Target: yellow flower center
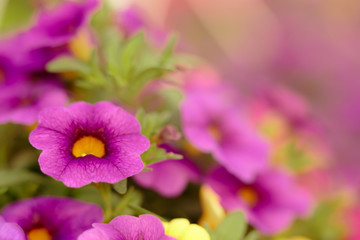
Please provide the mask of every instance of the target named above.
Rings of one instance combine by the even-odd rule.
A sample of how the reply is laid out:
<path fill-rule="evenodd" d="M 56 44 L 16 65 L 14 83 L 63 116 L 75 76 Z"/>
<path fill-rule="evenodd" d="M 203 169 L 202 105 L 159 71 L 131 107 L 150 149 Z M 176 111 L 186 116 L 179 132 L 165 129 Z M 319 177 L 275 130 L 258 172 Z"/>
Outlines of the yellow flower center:
<path fill-rule="evenodd" d="M 84 136 L 76 141 L 73 146 L 72 150 L 72 154 L 76 157 L 83 157 L 87 155 L 93 155 L 100 158 L 104 156 L 105 154 L 105 146 L 103 142 L 97 138 L 92 136 Z"/>
<path fill-rule="evenodd" d="M 51 240 L 52 238 L 47 229 L 43 228 L 35 228 L 31 230 L 30 230 L 27 235 L 29 240 Z"/>
<path fill-rule="evenodd" d="M 86 62 L 90 59 L 91 55 L 92 48 L 93 48 L 91 43 L 89 33 L 84 30 L 80 30 L 76 35 L 69 43 L 69 48 L 75 57 L 81 60 Z"/>
<path fill-rule="evenodd" d="M 212 124 L 208 127 L 208 131 L 210 135 L 218 141 L 222 139 L 222 135 L 221 131 L 220 131 L 218 126 L 214 124 Z"/>
<path fill-rule="evenodd" d="M 192 156 L 200 156 L 202 153 L 192 145 L 188 142 L 186 141 L 183 147 L 186 153 Z"/>
<path fill-rule="evenodd" d="M 246 186 L 241 188 L 240 189 L 238 192 L 238 196 L 242 199 L 250 206 L 255 206 L 257 204 L 258 200 L 258 195 L 253 188 Z"/>

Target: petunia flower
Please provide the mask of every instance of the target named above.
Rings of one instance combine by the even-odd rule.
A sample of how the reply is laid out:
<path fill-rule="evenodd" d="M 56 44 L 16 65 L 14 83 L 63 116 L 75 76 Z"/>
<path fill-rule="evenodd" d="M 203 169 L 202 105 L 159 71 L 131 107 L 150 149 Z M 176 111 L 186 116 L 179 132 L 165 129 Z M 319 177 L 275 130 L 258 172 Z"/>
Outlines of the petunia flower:
<path fill-rule="evenodd" d="M 5 47 L 7 47 L 7 53 L 11 55 L 13 49 L 6 46 L 17 46 L 15 54 L 13 54 L 12 58 L 15 64 L 20 68 L 25 69 L 30 72 L 35 71 L 42 71 L 47 63 L 52 59 L 62 54 L 69 54 L 72 50 L 71 41 L 88 25 L 91 14 L 98 4 L 98 0 L 86 0 L 81 2 L 65 1 L 54 8 L 43 10 L 37 16 L 35 25 L 23 32 L 11 38 L 6 40 Z"/>
<path fill-rule="evenodd" d="M 5 222 L 5 221 L 0 215 L 0 239 L 3 240 L 26 240 L 25 234 L 24 233 L 22 229 L 19 225 L 15 223 Z"/>
<path fill-rule="evenodd" d="M 160 194 L 166 197 L 177 197 L 184 191 L 186 187 L 189 182 L 195 182 L 199 181 L 200 177 L 200 173 L 196 166 L 187 158 L 184 158 L 180 160 L 166 160 L 152 164 L 146 166 L 152 169 L 152 171 L 142 172 L 134 176 L 134 180 L 142 187 L 149 188 L 154 190 Z M 162 145 L 160 146 L 171 152 L 178 153 L 175 149 L 167 145 Z"/>
<path fill-rule="evenodd" d="M 206 230 L 200 226 L 196 224 L 190 224 L 190 223 L 187 219 L 183 218 L 178 218 L 174 219 L 169 222 L 163 222 L 165 230 L 166 235 L 174 237 L 179 240 L 191 240 L 195 239 L 202 240 L 210 240 L 210 236 Z"/>
<path fill-rule="evenodd" d="M 223 167 L 218 167 L 211 172 L 206 182 L 210 185 L 215 192 L 220 196 L 220 202 L 226 211 L 239 210 L 243 210 L 248 219 L 248 221 L 260 231 L 265 234 L 273 234 L 286 229 L 296 217 L 304 216 L 310 211 L 310 198 L 308 193 L 303 189 L 296 185 L 294 181 L 289 176 L 282 172 L 270 169 L 258 175 L 253 183 L 249 184 L 242 181 L 235 176 L 231 174 Z"/>
<path fill-rule="evenodd" d="M 8 54 L 3 52 L 2 47 L 6 47 L 0 45 L 0 88 L 11 85 L 15 83 L 22 82 L 26 77 L 25 73 L 15 65 L 11 58 Z M 14 54 L 14 52 L 11 53 Z"/>
<path fill-rule="evenodd" d="M 103 221 L 103 216 L 102 209 L 98 206 L 91 203 L 87 203 L 68 198 L 48 197 L 35 197 L 37 198 L 23 200 L 10 204 L 3 209 L 1 214 L 6 222 L 13 222 L 19 225 L 23 229 L 29 240 L 48 240 L 53 239 L 64 240 L 75 239 L 84 231 L 91 228 L 92 223 Z"/>
<path fill-rule="evenodd" d="M 182 102 L 181 109 L 182 126 L 186 139 L 195 147 L 201 151 L 207 153 L 212 153 L 215 159 L 224 166 L 231 172 L 243 180 L 249 182 L 253 181 L 256 174 L 266 168 L 268 159 L 268 148 L 266 143 L 257 133 L 239 112 L 240 107 L 225 94 L 226 92 L 219 89 L 208 89 L 204 90 L 198 89 L 193 89 L 186 92 L 185 100 Z"/>
<path fill-rule="evenodd" d="M 164 228 L 160 220 L 156 216 L 145 214 L 147 215 L 140 215 L 138 218 L 133 216 L 129 216 L 125 215 L 117 217 L 108 224 L 98 223 L 94 223 L 92 229 L 86 231 L 79 236 L 77 240 L 125 240 L 136 240 L 140 239 L 153 240 L 176 240 L 173 238 L 165 235 Z"/>
<path fill-rule="evenodd" d="M 128 113 L 121 108 L 114 105 L 108 102 L 99 102 L 93 105 L 85 102 L 78 102 L 66 107 L 58 107 L 48 108 L 41 112 L 39 116 L 39 123 L 37 127 L 30 135 L 29 139 L 31 144 L 37 148 L 43 150 L 39 158 L 39 162 L 42 172 L 54 178 L 63 182 L 66 186 L 73 187 L 80 187 L 93 182 L 100 182 L 115 183 L 138 173 L 142 170 L 144 165 L 140 156 L 150 145 L 149 140 L 139 133 L 141 126 L 134 116 Z"/>
<path fill-rule="evenodd" d="M 169 34 L 164 30 L 157 26 L 156 26 L 149 21 L 144 11 L 135 5 L 128 6 L 128 8 L 118 12 L 115 16 L 114 21 L 124 33 L 126 37 L 130 37 L 140 31 L 144 31 L 148 40 L 150 40 L 153 45 L 160 47 L 164 45 Z"/>
<path fill-rule="evenodd" d="M 0 123 L 12 122 L 27 125 L 31 125 L 36 122 L 40 111 L 47 107 L 64 106 L 67 102 L 67 93 L 59 86 L 50 80 L 46 81 L 41 81 L 32 83 L 28 82 L 20 82 L 7 86 L 0 87 Z"/>

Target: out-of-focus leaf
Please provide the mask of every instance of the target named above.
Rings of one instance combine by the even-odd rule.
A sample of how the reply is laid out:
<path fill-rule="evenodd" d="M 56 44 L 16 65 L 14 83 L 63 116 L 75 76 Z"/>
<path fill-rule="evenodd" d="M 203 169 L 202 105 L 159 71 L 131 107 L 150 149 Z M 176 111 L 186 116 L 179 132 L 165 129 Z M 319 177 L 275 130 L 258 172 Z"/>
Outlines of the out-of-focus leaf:
<path fill-rule="evenodd" d="M 177 41 L 177 38 L 174 36 L 172 36 L 169 41 L 167 45 L 163 51 L 160 61 L 160 65 L 162 66 L 166 64 L 166 63 L 169 59 L 172 54 L 172 53 Z"/>
<path fill-rule="evenodd" d="M 128 91 L 129 95 L 136 96 L 137 94 L 142 88 L 144 86 L 149 82 L 152 80 L 153 80 L 157 79 L 164 75 L 164 73 L 171 71 L 162 68 L 156 67 L 151 67 L 153 68 L 148 68 L 135 75 L 134 79 L 129 86 L 129 87 Z"/>
<path fill-rule="evenodd" d="M 0 195 L 6 193 L 8 191 L 8 187 L 4 186 L 3 186 L 1 187 L 0 188 Z"/>
<path fill-rule="evenodd" d="M 241 212 L 235 212 L 228 214 L 224 220 L 218 225 L 214 232 L 214 238 L 217 240 L 238 240 L 243 238 L 247 228 L 247 224 L 245 220 L 244 214 Z"/>
<path fill-rule="evenodd" d="M 61 56 L 49 62 L 46 67 L 47 71 L 55 73 L 68 72 L 74 72 L 84 74 L 89 74 L 91 69 L 90 68 L 87 64 L 75 58 L 67 56 Z"/>
<path fill-rule="evenodd" d="M 157 145 L 153 143 L 147 151 L 141 155 L 141 157 L 145 165 L 147 165 L 164 160 L 171 159 L 182 159 L 183 157 L 182 155 L 173 153 L 171 152 L 166 152 L 165 149 L 157 147 Z"/>
<path fill-rule="evenodd" d="M 258 240 L 259 238 L 259 233 L 255 231 L 251 231 L 244 239 L 245 240 Z"/>
<path fill-rule="evenodd" d="M 122 180 L 112 185 L 115 191 L 119 193 L 120 194 L 125 194 L 127 191 L 127 179 L 123 179 L 125 180 Z"/>
<path fill-rule="evenodd" d="M 1 33 L 9 31 L 13 31 L 17 28 L 21 27 L 27 24 L 31 17 L 33 13 L 34 9 L 33 5 L 27 0 L 0 0 L 0 31 Z"/>
<path fill-rule="evenodd" d="M 170 120 L 171 114 L 168 112 L 163 112 L 159 113 L 155 112 L 149 113 L 146 114 L 144 110 L 140 109 L 137 113 L 136 119 L 140 122 L 141 126 L 141 131 L 143 135 L 149 138 L 155 133 L 159 130 Z"/>
<path fill-rule="evenodd" d="M 120 65 L 122 76 L 124 79 L 128 80 L 131 78 L 131 74 L 134 72 L 135 68 L 135 61 L 136 57 L 140 52 L 144 44 L 144 37 L 143 33 L 140 32 L 128 41 L 123 49 L 121 57 L 121 61 Z"/>
<path fill-rule="evenodd" d="M 44 181 L 45 178 L 42 176 L 33 172 L 31 172 L 27 170 L 21 169 L 8 170 L 10 169 L 6 170 L 0 170 L 0 187 L 9 186 L 10 186 L 26 182 L 36 182 L 38 183 Z"/>

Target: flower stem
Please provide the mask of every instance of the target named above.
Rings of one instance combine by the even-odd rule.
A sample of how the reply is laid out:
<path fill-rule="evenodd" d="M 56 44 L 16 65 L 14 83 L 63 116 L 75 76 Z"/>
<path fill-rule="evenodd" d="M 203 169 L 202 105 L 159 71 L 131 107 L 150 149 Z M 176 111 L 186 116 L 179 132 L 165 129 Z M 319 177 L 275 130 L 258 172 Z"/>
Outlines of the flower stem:
<path fill-rule="evenodd" d="M 105 222 L 109 222 L 111 219 L 112 215 L 112 211 L 111 194 L 111 185 L 106 183 L 96 183 L 95 185 L 99 192 L 104 202 L 104 208 Z"/>

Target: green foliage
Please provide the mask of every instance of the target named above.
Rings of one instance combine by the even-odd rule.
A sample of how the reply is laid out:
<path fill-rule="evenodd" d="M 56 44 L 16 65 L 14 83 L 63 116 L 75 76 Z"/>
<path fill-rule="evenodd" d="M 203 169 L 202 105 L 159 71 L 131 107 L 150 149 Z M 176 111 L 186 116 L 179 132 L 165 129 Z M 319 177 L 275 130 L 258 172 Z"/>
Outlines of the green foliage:
<path fill-rule="evenodd" d="M 153 80 L 158 79 L 174 69 L 171 63 L 172 57 L 172 52 L 176 42 L 175 37 L 171 38 L 168 45 L 161 51 L 150 46 L 146 41 L 143 33 L 139 33 L 129 39 L 122 38 L 119 32 L 111 28 L 101 29 L 103 34 L 101 41 L 100 47 L 94 50 L 91 58 L 87 63 L 70 56 L 61 56 L 48 63 L 46 68 L 50 72 L 56 73 L 73 72 L 77 77 L 76 86 L 86 89 L 101 89 L 107 92 L 107 96 L 111 98 L 117 98 L 122 102 L 129 105 L 134 104 L 136 98 L 145 85 Z"/>
<path fill-rule="evenodd" d="M 82 61 L 72 57 L 68 56 L 60 56 L 52 61 L 48 64 L 47 65 L 47 71 L 55 73 L 68 72 L 76 72 L 81 74 L 84 75 L 90 74 L 91 70 L 90 66 Z"/>
<path fill-rule="evenodd" d="M 121 181 L 112 185 L 114 190 L 118 193 L 121 194 L 125 194 L 127 190 L 127 179 L 125 179 Z"/>
<path fill-rule="evenodd" d="M 0 187 L 7 187 L 28 182 L 34 182 L 41 183 L 45 178 L 41 175 L 35 173 L 28 170 L 22 169 L 9 169 L 5 170 L 0 170 Z"/>
<path fill-rule="evenodd" d="M 1 0 L 0 3 L 0 33 L 8 32 L 18 28 L 22 27 L 26 25 L 30 19 L 32 15 L 34 10 L 33 6 L 30 1 L 26 0 Z"/>
<path fill-rule="evenodd" d="M 141 132 L 145 136 L 151 140 L 156 139 L 154 136 L 164 127 L 169 120 L 170 120 L 171 116 L 169 112 L 160 112 L 162 113 L 153 112 L 146 114 L 144 110 L 140 109 L 136 116 L 142 127 Z M 166 152 L 165 149 L 157 147 L 157 142 L 152 142 L 148 150 L 141 155 L 143 161 L 145 165 L 147 165 L 164 160 L 171 159 L 183 159 L 182 155 L 177 154 L 170 152 Z"/>
<path fill-rule="evenodd" d="M 312 215 L 307 219 L 301 220 L 297 220 L 285 233 L 281 234 L 282 237 L 299 235 L 308 237 L 309 239 L 326 240 L 336 240 L 341 239 L 344 233 L 344 227 L 341 222 L 341 211 L 343 200 L 341 196 L 337 196 L 331 199 L 323 200 L 314 210 Z"/>
<path fill-rule="evenodd" d="M 163 112 L 159 113 L 155 112 L 148 113 L 146 114 L 144 110 L 140 109 L 137 113 L 136 117 L 142 126 L 141 133 L 148 138 L 150 138 L 162 128 L 170 120 L 171 116 L 169 112 Z"/>
<path fill-rule="evenodd" d="M 209 231 L 212 240 L 257 240 L 259 236 L 257 232 L 253 231 L 246 235 L 247 228 L 247 223 L 243 214 L 244 213 L 236 211 L 238 212 L 233 212 L 227 215 L 217 227 L 214 231 L 209 230 L 209 227 L 207 230 Z"/>
<path fill-rule="evenodd" d="M 182 159 L 183 157 L 182 155 L 173 153 L 171 152 L 166 152 L 165 149 L 157 147 L 157 145 L 153 143 L 147 151 L 141 155 L 141 157 L 145 165 L 147 165 L 158 162 L 163 160 L 172 159 Z"/>

